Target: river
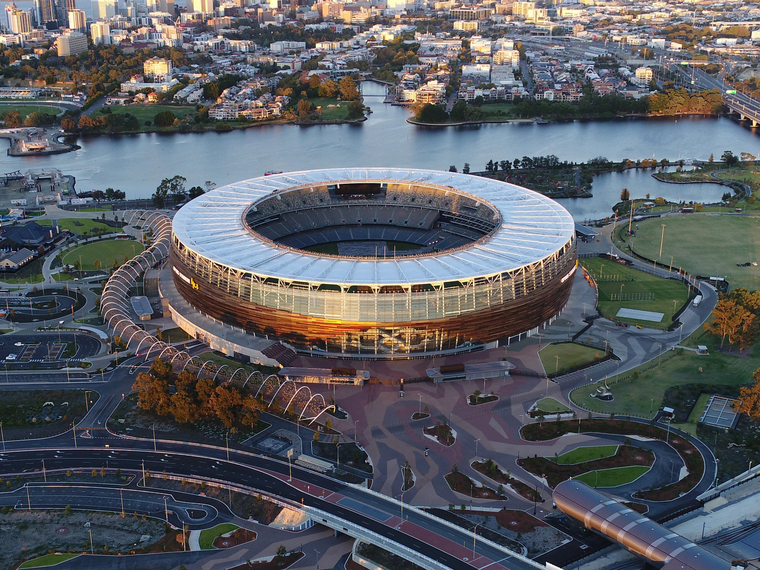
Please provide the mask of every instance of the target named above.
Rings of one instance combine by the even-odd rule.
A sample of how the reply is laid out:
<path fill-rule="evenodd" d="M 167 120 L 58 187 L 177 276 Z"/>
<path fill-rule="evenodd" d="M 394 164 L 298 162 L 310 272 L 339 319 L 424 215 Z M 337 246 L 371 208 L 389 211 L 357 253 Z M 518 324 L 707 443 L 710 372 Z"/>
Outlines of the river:
<path fill-rule="evenodd" d="M 580 162 L 602 155 L 611 160 L 655 158 L 688 158 L 707 159 L 712 152 L 717 159 L 724 150 L 760 154 L 760 139 L 754 132 L 727 118 L 692 118 L 582 122 L 542 125 L 518 123 L 442 128 L 425 128 L 407 124 L 408 110 L 382 103 L 383 86 L 365 82 L 365 103 L 374 110 L 367 121 L 358 125 L 322 125 L 318 126 L 268 125 L 225 133 L 179 134 L 150 134 L 79 137 L 80 150 L 66 154 L 23 158 L 0 156 L 0 172 L 49 168 L 57 168 L 76 177 L 78 190 L 117 188 L 126 192 L 128 198 L 149 197 L 163 178 L 179 175 L 186 177 L 190 186 L 210 181 L 220 185 L 261 175 L 268 170 L 285 171 L 342 166 L 386 166 L 446 169 L 455 164 L 460 171 L 466 161 L 475 170 L 482 170 L 488 161 L 554 154 L 563 160 Z M 561 200 L 577 220 L 606 217 L 625 186 L 633 197 L 660 196 L 676 200 L 717 201 L 727 189 L 717 185 L 667 185 L 651 178 L 651 172 L 631 171 L 598 176 L 593 185 L 594 198 Z"/>

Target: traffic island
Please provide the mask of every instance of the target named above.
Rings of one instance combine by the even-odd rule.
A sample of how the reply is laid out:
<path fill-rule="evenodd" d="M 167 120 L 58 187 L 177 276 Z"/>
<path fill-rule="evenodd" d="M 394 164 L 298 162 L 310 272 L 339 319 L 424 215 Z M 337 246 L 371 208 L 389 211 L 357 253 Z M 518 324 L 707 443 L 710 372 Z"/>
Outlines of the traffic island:
<path fill-rule="evenodd" d="M 452 446 L 456 440 L 456 432 L 446 423 L 438 423 L 434 426 L 426 427 L 423 431 L 425 436 L 435 441 L 444 446 Z"/>
<path fill-rule="evenodd" d="M 508 500 L 501 485 L 497 491 L 495 491 L 484 485 L 479 484 L 460 472 L 455 465 L 452 471 L 445 475 L 445 479 L 450 488 L 455 492 L 472 498 L 496 500 Z"/>
<path fill-rule="evenodd" d="M 509 471 L 505 472 L 501 470 L 500 466 L 490 459 L 482 461 L 476 461 L 471 463 L 472 468 L 485 476 L 502 485 L 506 486 L 524 498 L 532 502 L 543 502 L 543 498 L 539 492 L 525 483 L 512 477 Z"/>

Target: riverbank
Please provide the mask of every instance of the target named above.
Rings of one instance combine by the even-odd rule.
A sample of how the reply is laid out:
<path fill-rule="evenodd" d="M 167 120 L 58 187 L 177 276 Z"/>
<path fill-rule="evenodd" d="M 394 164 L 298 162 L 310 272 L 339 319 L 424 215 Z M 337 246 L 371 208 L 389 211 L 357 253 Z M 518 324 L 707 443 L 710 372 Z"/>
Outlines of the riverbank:
<path fill-rule="evenodd" d="M 0 137 L 10 140 L 10 145 L 7 151 L 7 156 L 18 157 L 41 156 L 65 153 L 80 149 L 78 145 L 62 140 L 66 136 L 63 131 L 57 130 L 50 132 L 45 128 L 28 127 L 24 128 L 6 129 L 0 130 Z"/>
<path fill-rule="evenodd" d="M 443 127 L 476 126 L 484 124 L 529 123 L 540 125 L 580 122 L 606 122 L 610 121 L 640 119 L 644 120 L 659 119 L 671 119 L 675 117 L 695 117 L 716 118 L 730 115 L 726 114 L 684 113 L 665 114 L 657 113 L 630 113 L 611 117 L 582 117 L 563 119 L 548 119 L 541 117 L 530 118 L 492 117 L 469 121 L 430 123 L 419 121 L 411 117 L 406 119 L 407 123 L 417 126 L 432 127 Z"/>

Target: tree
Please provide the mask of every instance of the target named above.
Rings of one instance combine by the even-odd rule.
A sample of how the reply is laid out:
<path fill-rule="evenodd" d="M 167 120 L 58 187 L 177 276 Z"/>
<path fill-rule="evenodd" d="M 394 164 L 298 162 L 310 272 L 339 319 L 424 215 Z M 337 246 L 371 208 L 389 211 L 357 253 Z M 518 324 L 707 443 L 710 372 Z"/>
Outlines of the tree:
<path fill-rule="evenodd" d="M 15 110 L 11 110 L 3 114 L 3 119 L 5 123 L 6 127 L 15 128 L 22 126 L 22 122 L 21 117 L 19 112 Z"/>
<path fill-rule="evenodd" d="M 204 194 L 205 192 L 203 188 L 199 186 L 194 186 L 190 188 L 188 192 L 188 196 L 190 199 L 194 199 Z"/>
<path fill-rule="evenodd" d="M 333 98 L 337 95 L 339 88 L 337 83 L 329 79 L 320 84 L 318 87 L 318 95 L 321 97 Z"/>
<path fill-rule="evenodd" d="M 172 112 L 167 110 L 159 113 L 155 116 L 153 121 L 156 126 L 163 127 L 168 127 L 173 125 L 176 118 Z"/>
<path fill-rule="evenodd" d="M 355 100 L 350 102 L 349 102 L 347 106 L 348 110 L 347 118 L 353 120 L 358 119 L 363 117 L 365 108 L 364 104 L 359 100 Z"/>
<path fill-rule="evenodd" d="M 61 126 L 65 132 L 74 132 L 77 128 L 77 123 L 72 119 L 68 117 L 64 117 L 61 121 Z"/>
<path fill-rule="evenodd" d="M 457 172 L 457 169 L 455 165 L 451 165 L 449 168 L 449 172 Z"/>
<path fill-rule="evenodd" d="M 355 82 L 350 76 L 344 76 L 339 83 L 339 87 L 341 98 L 348 101 L 356 100 L 360 98 L 359 92 Z"/>
<path fill-rule="evenodd" d="M 760 368 L 753 373 L 753 384 L 747 387 L 741 387 L 739 400 L 734 403 L 734 411 L 739 414 L 743 413 L 747 415 L 752 421 L 756 421 L 760 420 Z"/>
<path fill-rule="evenodd" d="M 719 300 L 712 312 L 712 319 L 704 324 L 704 328 L 708 331 L 720 337 L 721 341 L 720 348 L 724 347 L 723 346 L 726 339 L 731 345 L 743 329 L 748 329 L 754 319 L 754 315 L 740 304 L 729 298 L 724 297 Z"/>
<path fill-rule="evenodd" d="M 311 110 L 311 106 L 307 99 L 299 99 L 297 106 L 298 112 L 298 116 L 299 120 L 304 120 L 308 119 Z"/>
<path fill-rule="evenodd" d="M 739 157 L 733 154 L 733 152 L 729 150 L 723 152 L 721 156 L 722 161 L 727 165 L 729 169 L 735 165 L 739 162 Z"/>
<path fill-rule="evenodd" d="M 168 178 L 162 180 L 161 184 L 157 188 L 152 197 L 155 206 L 159 208 L 165 207 L 166 199 L 169 195 L 173 198 L 175 202 L 179 202 L 186 197 L 186 189 L 185 191 L 186 178 L 177 175 L 170 179 Z"/>
<path fill-rule="evenodd" d="M 445 109 L 442 105 L 437 105 L 428 103 L 419 108 L 416 114 L 416 118 L 419 122 L 436 124 L 446 122 L 449 118 L 449 116 Z"/>
<path fill-rule="evenodd" d="M 627 201 L 630 200 L 630 193 L 628 189 L 627 188 L 623 188 L 620 195 L 620 199 L 623 201 Z"/>
<path fill-rule="evenodd" d="M 470 172 L 470 165 L 469 163 L 465 163 L 462 169 L 462 173 L 469 174 Z"/>

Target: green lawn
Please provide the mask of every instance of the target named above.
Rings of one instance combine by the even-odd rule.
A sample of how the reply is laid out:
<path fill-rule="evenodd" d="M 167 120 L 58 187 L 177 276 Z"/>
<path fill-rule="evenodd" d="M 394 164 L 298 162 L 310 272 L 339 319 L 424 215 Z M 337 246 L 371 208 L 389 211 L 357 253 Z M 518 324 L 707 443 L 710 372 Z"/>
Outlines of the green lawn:
<path fill-rule="evenodd" d="M 0 102 L 0 116 L 11 111 L 18 111 L 23 121 L 23 119 L 28 115 L 34 112 L 57 115 L 65 111 L 64 109 L 52 105 L 43 105 L 45 104 L 35 105 Z"/>
<path fill-rule="evenodd" d="M 348 116 L 348 101 L 344 101 L 339 104 L 335 98 L 316 98 L 308 100 L 310 104 L 315 107 L 321 107 L 321 111 L 322 119 L 327 120 L 345 120 Z"/>
<path fill-rule="evenodd" d="M 155 104 L 148 105 L 140 104 L 132 104 L 134 105 L 102 107 L 94 116 L 104 116 L 103 109 L 110 109 L 112 114 L 131 114 L 136 117 L 139 122 L 143 124 L 147 121 L 153 122 L 157 114 L 164 111 L 169 111 L 173 113 L 177 119 L 182 119 L 191 114 L 196 113 L 195 105 L 187 106 L 159 105 Z"/>
<path fill-rule="evenodd" d="M 603 258 L 594 257 L 581 259 L 582 265 L 589 271 L 596 281 L 598 290 L 598 309 L 604 316 L 615 320 L 657 329 L 667 329 L 672 323 L 672 316 L 688 299 L 688 287 L 678 280 L 660 278 Z M 660 322 L 645 321 L 616 317 L 620 308 L 626 308 L 663 313 L 664 315 Z M 653 300 L 618 300 L 620 293 L 627 295 L 653 295 Z"/>
<path fill-rule="evenodd" d="M 711 395 L 706 393 L 701 393 L 689 416 L 686 423 L 673 423 L 672 425 L 695 436 L 696 436 L 696 427 L 710 399 Z"/>
<path fill-rule="evenodd" d="M 182 329 L 178 327 L 174 327 L 166 330 L 161 331 L 161 340 L 168 343 L 183 342 L 191 339 L 191 337 Z"/>
<path fill-rule="evenodd" d="M 63 230 L 67 230 L 80 235 L 86 235 L 91 234 L 94 229 L 101 230 L 105 233 L 120 233 L 120 229 L 109 226 L 97 220 L 86 218 L 64 218 L 58 220 L 59 227 Z M 37 224 L 44 226 L 52 226 L 52 220 L 37 220 Z"/>
<path fill-rule="evenodd" d="M 143 245 L 134 240 L 104 240 L 85 244 L 67 251 L 63 256 L 62 263 L 66 265 L 72 265 L 81 260 L 81 270 L 88 270 L 111 268 L 115 259 L 119 265 L 124 264 L 125 258 L 131 258 L 143 251 Z M 99 268 L 94 264 L 99 261 Z"/>
<path fill-rule="evenodd" d="M 483 104 L 480 108 L 484 116 L 490 117 L 494 115 L 498 116 L 502 116 L 504 115 L 508 116 L 512 115 L 514 108 L 514 104 L 510 103 L 490 103 L 486 104 Z"/>
<path fill-rule="evenodd" d="M 651 467 L 643 466 L 630 466 L 626 467 L 614 468 L 588 472 L 574 478 L 574 479 L 585 483 L 592 487 L 614 487 L 630 483 L 634 481 L 649 471 Z"/>
<path fill-rule="evenodd" d="M 338 244 L 333 242 L 334 243 L 326 243 L 309 246 L 305 247 L 304 251 L 323 254 L 334 255 L 338 255 Z"/>
<path fill-rule="evenodd" d="M 640 374 L 628 373 L 621 375 L 621 382 L 616 383 L 616 377 L 612 377 L 607 381 L 615 400 L 606 403 L 589 395 L 596 389 L 595 385 L 578 387 L 570 393 L 570 397 L 573 402 L 582 407 L 599 413 L 614 413 L 618 415 L 631 415 L 648 418 L 652 417 L 659 409 L 666 389 L 673 386 L 699 383 L 740 386 L 752 380 L 752 374 L 760 365 L 760 343 L 748 350 L 740 357 L 721 354 L 717 349 L 720 343 L 713 335 L 701 330 L 684 341 L 684 345 L 694 346 L 700 344 L 708 346 L 710 354 L 701 356 L 691 351 L 667 351 L 662 358 L 662 362 L 658 367 L 657 360 L 643 365 L 634 370 Z"/>
<path fill-rule="evenodd" d="M 604 356 L 603 350 L 588 347 L 580 344 L 567 342 L 569 343 L 553 343 L 546 346 L 540 350 L 539 354 L 543 367 L 547 374 L 551 374 L 586 364 Z"/>
<path fill-rule="evenodd" d="M 540 410 L 546 413 L 560 413 L 572 411 L 568 407 L 553 398 L 543 398 L 536 403 L 536 407 Z"/>
<path fill-rule="evenodd" d="M 240 527 L 231 523 L 224 523 L 209 529 L 202 530 L 199 539 L 199 543 L 201 550 L 208 550 L 213 549 L 213 541 L 218 537 L 222 535 L 233 531 Z"/>
<path fill-rule="evenodd" d="M 632 243 L 636 252 L 651 259 L 658 259 L 662 230 L 662 223 L 666 223 L 661 261 L 669 264 L 672 255 L 674 267 L 681 267 L 693 275 L 718 276 L 727 278 L 732 289 L 742 287 L 752 290 L 760 290 L 760 266 L 737 267 L 736 263 L 759 262 L 760 251 L 760 218 L 729 216 L 711 216 L 694 214 L 642 221 Z"/>
<path fill-rule="evenodd" d="M 562 465 L 577 464 L 613 456 L 617 453 L 618 446 L 614 445 L 606 446 L 592 446 L 580 447 L 558 456 L 554 458 L 548 456 L 548 459 Z"/>
<path fill-rule="evenodd" d="M 19 566 L 20 569 L 46 567 L 53 566 L 77 557 L 80 554 L 74 553 L 63 553 L 57 554 L 51 553 L 25 562 Z"/>

